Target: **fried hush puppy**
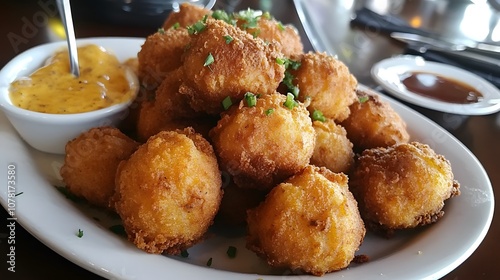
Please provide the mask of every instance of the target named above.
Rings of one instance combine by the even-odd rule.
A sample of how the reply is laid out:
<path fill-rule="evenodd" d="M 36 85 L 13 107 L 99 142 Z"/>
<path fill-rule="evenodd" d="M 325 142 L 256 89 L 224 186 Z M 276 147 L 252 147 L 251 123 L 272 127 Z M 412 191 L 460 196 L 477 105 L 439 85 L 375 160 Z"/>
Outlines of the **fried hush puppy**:
<path fill-rule="evenodd" d="M 162 28 L 166 30 L 172 28 L 176 26 L 181 27 L 186 27 L 191 25 L 195 23 L 206 15 L 210 14 L 211 11 L 202 7 L 195 5 L 187 3 L 183 3 L 179 5 L 179 11 L 171 12 L 163 24 Z"/>
<path fill-rule="evenodd" d="M 248 226 L 247 247 L 266 260 L 271 266 L 288 268 L 293 271 L 308 273 L 319 276 L 329 272 L 345 269 L 352 261 L 365 236 L 365 228 L 357 207 L 357 203 L 348 188 L 348 177 L 342 173 L 334 173 L 327 169 L 309 165 L 302 171 L 272 189 L 263 202 L 257 207 L 248 211 Z"/>
<path fill-rule="evenodd" d="M 358 90 L 357 93 L 358 97 L 358 101 L 354 102 L 350 107 L 351 112 L 348 118 L 340 123 L 346 130 L 349 138 L 354 145 L 354 149 L 358 151 L 371 148 L 382 147 L 386 147 L 400 143 L 407 143 L 410 138 L 409 134 L 406 128 L 406 124 L 396 111 L 392 108 L 388 102 L 384 101 L 377 95 L 368 93 Z"/>
<path fill-rule="evenodd" d="M 149 91 L 153 91 L 158 87 L 169 72 L 179 68 L 182 65 L 181 56 L 184 51 L 186 45 L 189 43 L 190 39 L 187 29 L 183 28 L 171 29 L 161 30 L 148 36 L 138 53 L 138 77 L 143 87 Z"/>
<path fill-rule="evenodd" d="M 354 163 L 354 156 L 353 145 L 347 137 L 347 133 L 343 127 L 328 119 L 323 122 L 321 121 L 314 121 L 313 124 L 316 134 L 316 138 L 314 151 L 310 161 L 314 165 L 327 168 L 334 172 L 339 173 L 339 172 L 348 173 L 351 169 Z"/>
<path fill-rule="evenodd" d="M 109 200 L 113 196 L 115 188 L 115 174 L 120 161 L 127 159 L 137 148 L 139 144 L 121 132 L 117 128 L 109 127 L 97 127 L 83 133 L 66 144 L 64 164 L 61 168 L 60 173 L 65 184 L 69 191 L 77 196 L 85 198 L 89 203 L 106 208 L 109 206 Z"/>
<path fill-rule="evenodd" d="M 397 144 L 387 148 L 374 148 L 365 150 L 358 159 L 357 165 L 351 177 L 350 188 L 358 201 L 361 214 L 367 225 L 371 229 L 390 236 L 397 229 L 413 228 L 433 223 L 440 219 L 444 214 L 443 208 L 445 200 L 460 194 L 459 184 L 454 178 L 449 161 L 443 156 L 435 153 L 428 145 L 416 142 Z"/>
<path fill-rule="evenodd" d="M 189 48 L 184 52 L 183 59 L 184 82 L 180 92 L 189 96 L 190 104 L 193 109 L 211 114 L 217 114 L 225 110 L 221 104 L 224 99 L 229 97 L 235 102 L 241 100 L 246 92 L 257 92 L 264 95 L 274 93 L 283 78 L 285 70 L 284 66 L 276 62 L 282 55 L 273 44 L 266 44 L 263 40 L 258 40 L 246 32 L 221 20 L 209 18 L 200 23 L 205 27 L 198 32 L 194 32 Z"/>
<path fill-rule="evenodd" d="M 221 178 L 216 157 L 211 146 L 202 136 L 188 128 L 181 131 L 164 131 L 150 138 L 145 144 L 141 145 L 131 157 L 119 165 L 116 175 L 116 191 L 114 199 L 116 211 L 120 215 L 129 240 L 139 248 L 147 252 L 158 254 L 164 252 L 168 254 L 176 254 L 200 241 L 211 224 L 220 204 L 222 195 Z"/>
<path fill-rule="evenodd" d="M 324 116 L 338 122 L 342 121 L 348 117 L 350 112 L 349 106 L 356 101 L 356 94 L 357 80 L 350 72 L 348 68 L 345 64 L 334 57 L 325 53 L 313 52 L 309 52 L 297 57 L 291 59 L 300 62 L 300 66 L 296 70 L 292 69 L 288 70 L 294 78 L 293 83 L 299 88 L 300 92 L 298 96 L 299 100 L 303 102 L 309 101 L 308 110 L 312 113 L 316 110 L 321 111 Z"/>
<path fill-rule="evenodd" d="M 273 18 L 268 12 L 261 15 L 256 13 L 256 11 L 248 10 L 233 14 L 237 22 L 237 26 L 244 30 L 255 37 L 261 39 L 265 42 L 275 44 L 280 52 L 286 57 L 290 57 L 295 55 L 299 55 L 303 53 L 303 45 L 299 34 L 296 28 L 289 24 L 285 25 Z"/>
<path fill-rule="evenodd" d="M 234 181 L 239 187 L 263 190 L 269 190 L 278 183 L 302 169 L 308 164 L 314 149 L 315 139 L 315 133 L 307 109 L 301 104 L 278 93 L 264 95 L 258 98 L 254 95 L 256 101 L 254 105 L 249 106 L 246 100 L 242 100 L 238 105 L 233 105 L 229 110 L 224 112 L 221 119 L 209 134 L 219 159 L 222 170 L 233 176 Z M 288 108 L 283 104 L 292 105 Z"/>

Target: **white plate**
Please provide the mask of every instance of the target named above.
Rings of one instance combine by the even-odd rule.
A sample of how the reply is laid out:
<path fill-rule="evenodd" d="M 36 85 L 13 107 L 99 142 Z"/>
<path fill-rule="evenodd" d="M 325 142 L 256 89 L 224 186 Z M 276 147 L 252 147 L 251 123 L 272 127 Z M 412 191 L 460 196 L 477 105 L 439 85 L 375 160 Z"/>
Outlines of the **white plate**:
<path fill-rule="evenodd" d="M 271 269 L 253 253 L 245 249 L 245 239 L 230 233 L 216 231 L 204 242 L 188 250 L 189 258 L 148 254 L 136 248 L 124 238 L 110 231 L 109 226 L 119 223 L 116 217 L 84 204 L 73 202 L 61 194 L 54 186 L 61 186 L 59 169 L 63 162 L 63 157 L 36 151 L 23 142 L 4 116 L 0 113 L 0 165 L 4 174 L 0 194 L 0 201 L 4 208 L 9 208 L 6 178 L 9 164 L 15 165 L 17 182 L 15 193 L 23 193 L 15 197 L 15 217 L 22 226 L 47 246 L 74 263 L 106 278 L 135 279 L 216 279 L 319 279 L 310 275 L 292 276 L 285 272 Z M 406 121 L 413 139 L 426 143 L 450 160 L 456 177 L 461 184 L 462 195 L 447 201 L 445 208 L 446 214 L 438 223 L 417 231 L 397 234 L 395 238 L 388 240 L 368 233 L 359 253 L 369 255 L 371 262 L 353 266 L 341 271 L 327 274 L 320 279 L 433 279 L 443 276 L 458 266 L 473 253 L 485 236 L 492 220 L 494 205 L 494 198 L 490 181 L 484 169 L 472 153 L 454 137 L 443 129 L 423 116 L 393 100 L 384 97 Z M 123 60 L 136 55 L 144 39 L 124 38 L 100 38 L 93 41 L 118 51 L 117 56 Z M 226 256 L 228 245 L 237 246 L 237 256 L 233 259 Z M 84 234 L 80 239 L 76 235 L 80 228 Z M 211 267 L 205 266 L 210 257 L 213 261 Z"/>
<path fill-rule="evenodd" d="M 400 99 L 419 106 L 443 112 L 464 115 L 482 115 L 491 114 L 500 111 L 500 90 L 490 83 L 481 77 L 475 74 L 457 67 L 440 63 L 426 61 L 420 56 L 402 55 L 383 60 L 377 63 L 372 67 L 371 72 L 372 77 L 387 91 Z M 479 103 L 463 104 L 455 104 L 434 99 L 423 96 L 408 90 L 401 82 L 400 76 L 409 72 L 424 72 L 436 74 L 468 84 L 482 94 L 484 98 Z"/>

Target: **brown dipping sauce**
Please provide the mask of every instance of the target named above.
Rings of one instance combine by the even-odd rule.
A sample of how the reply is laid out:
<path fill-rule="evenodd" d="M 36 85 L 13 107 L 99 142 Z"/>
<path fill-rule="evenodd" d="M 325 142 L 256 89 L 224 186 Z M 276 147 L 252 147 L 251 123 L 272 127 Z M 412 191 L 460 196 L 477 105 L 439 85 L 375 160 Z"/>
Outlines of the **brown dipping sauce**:
<path fill-rule="evenodd" d="M 483 95 L 474 88 L 469 85 L 459 81 L 431 73 L 423 72 L 408 72 L 400 76 L 401 82 L 405 85 L 408 90 L 420 95 L 430 98 L 446 102 L 460 104 L 467 104 L 480 102 L 483 98 Z"/>

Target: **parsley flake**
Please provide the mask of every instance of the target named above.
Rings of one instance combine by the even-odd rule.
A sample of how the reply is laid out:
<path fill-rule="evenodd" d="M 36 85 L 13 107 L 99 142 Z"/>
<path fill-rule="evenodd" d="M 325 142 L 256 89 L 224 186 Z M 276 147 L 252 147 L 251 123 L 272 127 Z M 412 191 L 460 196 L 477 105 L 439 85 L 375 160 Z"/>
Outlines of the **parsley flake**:
<path fill-rule="evenodd" d="M 177 22 L 173 24 L 171 28 L 174 29 L 174 30 L 179 28 L 180 27 L 180 23 L 178 22 Z"/>
<path fill-rule="evenodd" d="M 223 36 L 224 39 L 226 44 L 228 44 L 232 42 L 234 40 L 232 36 L 228 35 Z"/>
<path fill-rule="evenodd" d="M 158 28 L 157 32 L 161 34 L 165 34 L 165 32 L 164 28 Z"/>
<path fill-rule="evenodd" d="M 209 53 L 205 60 L 204 64 L 203 66 L 205 67 L 210 65 L 214 62 L 214 58 L 212 54 L 210 53 Z"/>
<path fill-rule="evenodd" d="M 358 99 L 359 103 L 363 103 L 368 101 L 369 100 L 369 96 L 365 96 L 367 95 L 363 96 L 359 96 Z"/>
<path fill-rule="evenodd" d="M 78 230 L 78 231 L 76 235 L 78 238 L 82 238 L 84 233 L 83 234 L 83 230 L 79 229 Z"/>

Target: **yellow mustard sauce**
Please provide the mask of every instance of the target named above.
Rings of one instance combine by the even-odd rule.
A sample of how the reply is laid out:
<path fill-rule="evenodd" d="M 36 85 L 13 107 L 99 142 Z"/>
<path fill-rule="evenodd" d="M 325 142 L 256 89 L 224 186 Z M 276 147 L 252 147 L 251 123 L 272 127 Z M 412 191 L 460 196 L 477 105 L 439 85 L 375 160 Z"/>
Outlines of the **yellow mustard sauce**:
<path fill-rule="evenodd" d="M 134 94 L 126 75 L 126 66 L 122 65 L 116 57 L 97 45 L 87 45 L 78 48 L 78 54 L 80 70 L 80 77 L 75 77 L 70 73 L 69 58 L 66 50 L 57 53 L 49 60 L 48 64 L 40 68 L 27 77 L 19 79 L 11 83 L 10 90 L 10 98 L 13 104 L 21 108 L 42 113 L 63 114 L 81 113 L 96 110 L 125 102 L 131 99 Z"/>

